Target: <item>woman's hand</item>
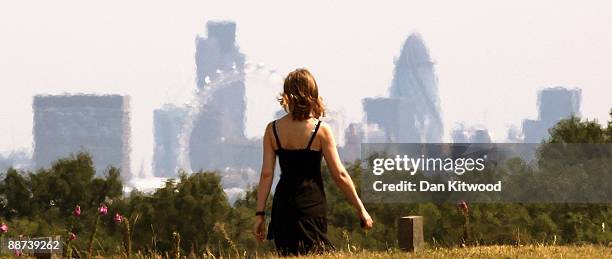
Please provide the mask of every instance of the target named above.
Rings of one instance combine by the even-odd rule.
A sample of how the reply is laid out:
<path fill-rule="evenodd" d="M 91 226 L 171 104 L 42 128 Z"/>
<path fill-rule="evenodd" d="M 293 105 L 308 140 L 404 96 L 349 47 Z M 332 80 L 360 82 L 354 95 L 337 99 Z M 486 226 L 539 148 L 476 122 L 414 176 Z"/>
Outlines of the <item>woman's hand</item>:
<path fill-rule="evenodd" d="M 361 227 L 367 230 L 371 229 L 373 226 L 374 222 L 368 212 L 364 209 L 360 210 L 358 214 L 359 217 L 361 222 Z"/>
<path fill-rule="evenodd" d="M 256 216 L 256 220 L 253 228 L 253 232 L 255 236 L 255 237 L 259 242 L 263 242 L 265 235 L 265 225 L 264 216 Z"/>

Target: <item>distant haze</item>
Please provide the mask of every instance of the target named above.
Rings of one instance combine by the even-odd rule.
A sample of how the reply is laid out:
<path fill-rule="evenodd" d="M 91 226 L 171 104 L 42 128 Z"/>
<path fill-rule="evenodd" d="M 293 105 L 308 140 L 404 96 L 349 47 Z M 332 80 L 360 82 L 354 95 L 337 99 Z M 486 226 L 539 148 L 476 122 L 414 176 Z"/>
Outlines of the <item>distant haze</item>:
<path fill-rule="evenodd" d="M 551 1 L 447 1 L 441 2 L 405 1 L 390 3 L 343 1 L 312 1 L 301 3 L 285 1 L 262 2 L 164 1 L 89 1 L 5 1 L 0 6 L 0 153 L 32 148 L 32 100 L 34 94 L 88 93 L 126 94 L 131 96 L 132 118 L 132 171 L 150 170 L 153 147 L 153 110 L 167 103 L 186 103 L 195 89 L 195 37 L 204 33 L 206 21 L 223 19 L 237 22 L 237 42 L 248 63 L 265 63 L 266 69 L 274 69 L 281 76 L 298 67 L 310 68 L 317 80 L 329 108 L 345 110 L 348 122 L 362 120 L 361 98 L 387 95 L 396 58 L 409 33 L 420 32 L 434 62 L 439 82 L 440 105 L 446 140 L 450 140 L 450 132 L 457 122 L 488 127 L 494 141 L 503 141 L 510 126 L 519 126 L 524 118 L 537 118 L 536 105 L 537 91 L 545 87 L 560 86 L 582 89 L 582 116 L 605 122 L 612 104 L 612 4 L 608 1 L 569 2 Z M 269 89 L 260 92 L 247 89 L 248 101 L 260 100 L 267 105 L 274 102 L 274 92 Z M 247 124 L 247 136 L 261 136 L 263 123 Z M 246 112 L 248 116 L 270 120 L 273 115 Z"/>

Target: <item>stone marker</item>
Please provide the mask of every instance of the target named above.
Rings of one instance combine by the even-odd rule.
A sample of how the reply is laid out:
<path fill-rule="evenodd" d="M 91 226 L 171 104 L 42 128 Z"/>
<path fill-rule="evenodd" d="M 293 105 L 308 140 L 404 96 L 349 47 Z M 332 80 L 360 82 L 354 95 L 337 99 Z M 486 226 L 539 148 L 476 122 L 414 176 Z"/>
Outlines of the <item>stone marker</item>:
<path fill-rule="evenodd" d="M 424 243 L 423 230 L 423 216 L 406 216 L 398 218 L 398 234 L 397 232 L 399 246 L 402 250 L 407 251 L 414 252 L 419 250 L 423 248 Z"/>

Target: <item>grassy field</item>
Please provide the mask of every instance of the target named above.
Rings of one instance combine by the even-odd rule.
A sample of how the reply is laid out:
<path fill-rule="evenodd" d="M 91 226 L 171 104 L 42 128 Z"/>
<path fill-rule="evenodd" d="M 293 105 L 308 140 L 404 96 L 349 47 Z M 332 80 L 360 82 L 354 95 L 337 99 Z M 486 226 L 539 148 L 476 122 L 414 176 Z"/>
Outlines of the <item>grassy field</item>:
<path fill-rule="evenodd" d="M 319 256 L 309 256 L 303 258 L 315 258 L 319 259 L 336 258 L 361 258 L 365 259 L 384 258 L 612 258 L 612 247 L 608 246 L 600 246 L 586 245 L 584 246 L 484 246 L 461 248 L 449 248 L 427 249 L 414 253 L 408 253 L 399 251 L 381 252 L 367 252 L 351 253 L 345 252 Z"/>
<path fill-rule="evenodd" d="M 364 259 L 389 258 L 579 258 L 583 259 L 590 258 L 612 258 L 612 246 L 585 245 L 579 246 L 539 246 L 530 245 L 526 246 L 483 246 L 460 248 L 429 248 L 413 253 L 409 253 L 396 250 L 384 252 L 373 252 L 367 251 L 349 252 L 345 251 L 320 255 L 310 255 L 298 258 L 313 259 L 351 258 Z M 251 258 L 232 254 L 219 257 L 202 255 L 197 258 Z M 152 256 L 136 255 L 132 258 L 169 258 L 168 255 L 158 255 Z M 274 254 L 258 255 L 256 258 L 277 258 Z M 14 258 L 7 254 L 0 256 L 0 258 Z M 125 256 L 115 256 L 111 258 L 125 258 Z M 182 258 L 195 258 L 195 256 L 185 256 Z M 35 258 L 33 257 L 23 256 L 19 258 Z M 58 255 L 51 258 L 60 258 Z M 104 257 L 93 257 L 96 258 L 106 258 Z"/>
<path fill-rule="evenodd" d="M 429 248 L 413 253 L 405 252 L 397 250 L 384 252 L 377 251 L 375 252 L 366 251 L 350 252 L 345 251 L 320 255 L 311 255 L 299 257 L 299 258 L 312 259 L 352 258 L 363 259 L 390 258 L 579 258 L 583 259 L 590 258 L 612 258 L 612 246 L 591 245 L 571 246 L 537 246 L 533 245 L 521 246 L 509 246 L 481 246 L 461 248 Z M 278 258 L 274 254 L 258 255 L 256 258 Z M 232 255 L 227 255 L 220 258 L 252 258 L 247 257 Z M 137 258 L 167 258 L 167 256 L 159 256 L 150 257 L 146 256 L 137 256 Z M 213 256 L 203 257 L 206 258 L 216 258 Z"/>

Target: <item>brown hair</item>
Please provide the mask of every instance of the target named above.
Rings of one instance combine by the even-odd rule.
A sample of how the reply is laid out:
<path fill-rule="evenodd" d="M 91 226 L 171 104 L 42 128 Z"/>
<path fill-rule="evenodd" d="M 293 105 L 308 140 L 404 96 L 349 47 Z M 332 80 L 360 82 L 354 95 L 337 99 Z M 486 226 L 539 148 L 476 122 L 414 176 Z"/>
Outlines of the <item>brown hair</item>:
<path fill-rule="evenodd" d="M 312 74 L 306 69 L 301 68 L 293 71 L 288 74 L 284 81 L 283 92 L 278 99 L 279 102 L 286 112 L 290 114 L 294 120 L 305 120 L 311 117 L 319 118 L 325 115 L 325 109 L 321 98 L 318 93 L 318 86 Z"/>

